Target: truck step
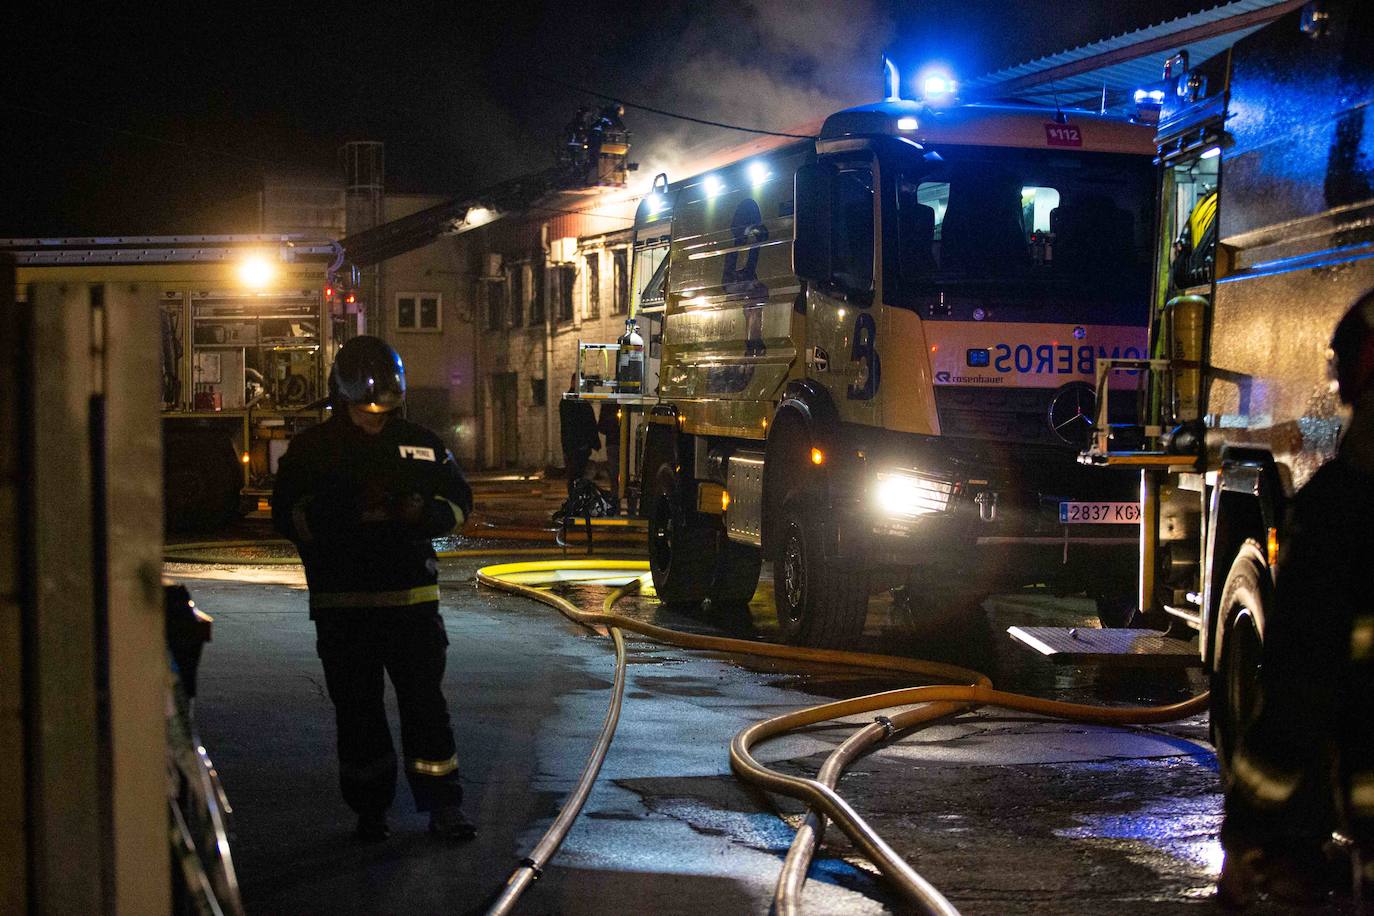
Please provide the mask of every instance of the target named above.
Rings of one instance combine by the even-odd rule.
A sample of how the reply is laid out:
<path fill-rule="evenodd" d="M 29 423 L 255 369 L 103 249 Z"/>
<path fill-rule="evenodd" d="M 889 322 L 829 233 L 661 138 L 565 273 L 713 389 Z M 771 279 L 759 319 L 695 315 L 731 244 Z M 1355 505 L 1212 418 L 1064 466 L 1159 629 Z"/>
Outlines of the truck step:
<path fill-rule="evenodd" d="M 1144 629 L 1077 627 L 1034 627 L 1012 626 L 1007 629 L 1011 637 L 1059 664 L 1100 664 L 1116 666 L 1157 667 L 1197 667 L 1201 665 L 1198 649 L 1192 642 L 1168 637 L 1156 630 Z"/>

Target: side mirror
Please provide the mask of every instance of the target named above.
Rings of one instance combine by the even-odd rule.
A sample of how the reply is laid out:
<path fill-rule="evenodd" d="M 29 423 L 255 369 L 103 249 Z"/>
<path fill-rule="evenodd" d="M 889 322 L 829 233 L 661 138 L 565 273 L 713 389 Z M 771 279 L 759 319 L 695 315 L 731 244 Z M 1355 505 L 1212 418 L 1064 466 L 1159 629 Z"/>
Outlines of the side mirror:
<path fill-rule="evenodd" d="M 835 170 L 829 166 L 818 162 L 800 166 L 795 177 L 793 271 L 796 276 L 814 283 L 829 284 L 831 277 L 831 207 Z"/>

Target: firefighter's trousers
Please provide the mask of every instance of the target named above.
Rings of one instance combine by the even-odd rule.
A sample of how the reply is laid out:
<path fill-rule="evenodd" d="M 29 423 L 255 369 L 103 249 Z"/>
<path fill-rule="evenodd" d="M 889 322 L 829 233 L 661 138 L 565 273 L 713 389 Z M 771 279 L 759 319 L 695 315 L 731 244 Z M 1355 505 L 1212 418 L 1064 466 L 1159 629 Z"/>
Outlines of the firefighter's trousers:
<path fill-rule="evenodd" d="M 397 696 L 406 774 L 418 811 L 431 811 L 462 802 L 454 737 L 442 685 L 448 641 L 436 602 L 409 607 L 341 609 L 317 616 L 317 650 L 323 666 L 328 694 L 336 709 L 340 782 L 344 800 L 357 813 L 384 812 L 394 799 L 396 759 L 384 704 L 384 674 L 389 675 Z"/>

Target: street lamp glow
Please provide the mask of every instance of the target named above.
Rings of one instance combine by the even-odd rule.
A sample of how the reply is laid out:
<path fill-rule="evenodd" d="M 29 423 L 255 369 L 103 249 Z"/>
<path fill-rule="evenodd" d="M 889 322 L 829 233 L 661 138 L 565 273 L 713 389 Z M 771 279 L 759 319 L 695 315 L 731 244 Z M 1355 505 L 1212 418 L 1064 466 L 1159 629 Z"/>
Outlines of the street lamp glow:
<path fill-rule="evenodd" d="M 274 267 L 264 256 L 255 254 L 247 257 L 238 265 L 238 276 L 243 285 L 252 289 L 265 289 L 274 279 L 277 272 Z"/>

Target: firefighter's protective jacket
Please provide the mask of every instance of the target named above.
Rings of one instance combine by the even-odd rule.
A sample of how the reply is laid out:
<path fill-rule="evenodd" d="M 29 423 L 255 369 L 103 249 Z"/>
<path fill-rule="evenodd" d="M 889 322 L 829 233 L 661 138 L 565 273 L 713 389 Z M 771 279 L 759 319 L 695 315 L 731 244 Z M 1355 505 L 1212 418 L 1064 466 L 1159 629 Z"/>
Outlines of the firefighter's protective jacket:
<path fill-rule="evenodd" d="M 398 416 L 392 417 L 377 436 L 362 432 L 341 412 L 294 438 L 280 462 L 272 500 L 274 527 L 297 545 L 307 574 L 312 618 L 329 609 L 350 608 L 404 607 L 438 601 L 437 558 L 430 539 L 448 533 L 472 511 L 472 493 L 453 457 L 435 434 Z"/>
<path fill-rule="evenodd" d="M 1222 841 L 1229 847 L 1318 844 L 1339 824 L 1365 843 L 1374 839 L 1374 593 L 1371 588 L 1374 553 L 1374 391 L 1355 415 L 1335 460 L 1322 467 L 1298 494 L 1279 560 L 1274 604 L 1265 623 L 1260 711 L 1237 745 L 1231 768 Z"/>

